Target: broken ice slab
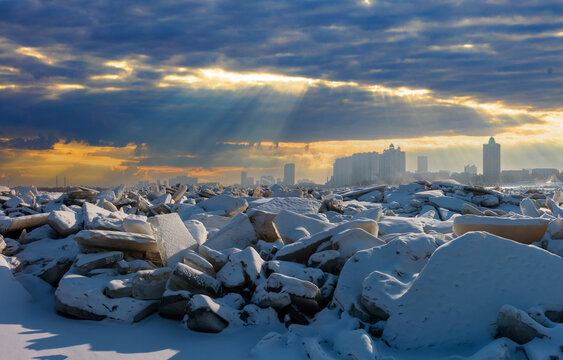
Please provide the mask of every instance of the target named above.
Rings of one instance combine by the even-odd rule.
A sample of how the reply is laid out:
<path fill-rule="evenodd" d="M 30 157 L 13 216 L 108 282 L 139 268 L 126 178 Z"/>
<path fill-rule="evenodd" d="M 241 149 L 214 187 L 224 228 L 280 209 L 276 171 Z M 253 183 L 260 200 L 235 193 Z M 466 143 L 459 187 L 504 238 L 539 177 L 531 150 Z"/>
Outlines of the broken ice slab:
<path fill-rule="evenodd" d="M 110 278 L 103 276 L 91 278 L 75 274 L 66 274 L 60 282 L 55 294 L 55 305 L 57 312 L 70 316 L 82 319 L 93 320 L 101 320 L 107 317 L 113 319 L 128 322 L 136 322 L 157 311 L 158 307 L 158 301 L 152 300 L 148 301 L 144 300 L 135 299 L 128 297 L 113 299 L 104 295 L 104 289 Z"/>
<path fill-rule="evenodd" d="M 67 236 L 78 232 L 82 226 L 82 216 L 78 214 L 73 211 L 63 211 L 55 210 L 50 213 L 48 217 L 48 224 L 58 233 L 62 236 Z"/>
<path fill-rule="evenodd" d="M 453 230 L 458 237 L 470 231 L 485 231 L 489 233 L 519 242 L 525 244 L 530 244 L 541 240 L 549 224 L 549 220 L 541 218 L 516 218 L 500 217 L 469 215 L 462 215 L 455 218 L 453 224 Z"/>
<path fill-rule="evenodd" d="M 84 187 L 77 187 L 69 190 L 67 193 L 68 198 L 73 199 L 73 200 L 78 199 L 93 200 L 97 196 L 99 192 L 96 190 Z"/>
<path fill-rule="evenodd" d="M 151 218 L 150 222 L 154 231 L 154 235 L 161 255 L 162 261 L 165 266 L 175 267 L 175 265 L 183 260 L 183 251 L 187 249 L 197 250 L 198 244 L 184 224 L 177 213 L 170 213 L 172 214 L 158 215 Z"/>
<path fill-rule="evenodd" d="M 158 252 L 158 248 L 154 236 L 149 235 L 107 230 L 81 230 L 75 237 L 76 242 L 85 248 L 105 249 L 133 251 L 143 252 L 148 251 Z"/>
<path fill-rule="evenodd" d="M 75 266 L 77 270 L 81 273 L 87 273 L 91 270 L 113 264 L 123 259 L 123 253 L 119 251 L 110 251 L 112 252 L 107 252 L 87 254 L 79 254 L 76 259 Z"/>
<path fill-rule="evenodd" d="M 3 234 L 18 231 L 35 227 L 41 226 L 46 224 L 50 213 L 42 213 L 40 214 L 30 215 L 17 217 L 13 218 L 8 218 L 0 219 L 0 233 Z"/>

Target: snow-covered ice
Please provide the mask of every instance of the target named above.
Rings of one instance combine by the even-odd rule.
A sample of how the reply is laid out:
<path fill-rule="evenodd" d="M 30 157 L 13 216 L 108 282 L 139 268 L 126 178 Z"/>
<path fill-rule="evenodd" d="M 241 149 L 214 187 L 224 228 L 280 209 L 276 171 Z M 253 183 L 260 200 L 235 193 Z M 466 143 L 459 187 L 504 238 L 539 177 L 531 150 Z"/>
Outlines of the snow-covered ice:
<path fill-rule="evenodd" d="M 218 186 L 180 186 L 140 189 L 118 188 L 101 191 L 79 187 L 64 193 L 41 192 L 33 188 L 0 188 L 0 285 L 1 291 L 0 340 L 5 358 L 154 358 L 361 359 L 408 359 L 559 358 L 563 341 L 563 213 L 561 189 L 552 186 L 540 187 L 480 188 L 451 181 L 419 182 L 397 186 L 381 185 L 341 190 L 271 187 L 250 189 Z"/>

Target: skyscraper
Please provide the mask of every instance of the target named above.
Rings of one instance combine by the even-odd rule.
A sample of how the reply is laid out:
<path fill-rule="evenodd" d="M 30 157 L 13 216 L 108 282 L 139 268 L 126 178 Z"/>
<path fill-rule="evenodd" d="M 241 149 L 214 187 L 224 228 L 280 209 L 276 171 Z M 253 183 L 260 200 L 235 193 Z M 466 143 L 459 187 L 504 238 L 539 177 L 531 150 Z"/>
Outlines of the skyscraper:
<path fill-rule="evenodd" d="M 241 186 L 246 187 L 244 186 L 248 186 L 247 184 L 248 180 L 247 176 L 247 172 L 243 171 L 241 173 Z"/>
<path fill-rule="evenodd" d="M 400 147 L 395 148 L 392 143 L 387 150 L 386 148 L 381 156 L 380 176 L 384 179 L 388 180 L 392 180 L 396 179 L 405 174 L 406 170 L 406 161 L 405 152 L 401 151 Z"/>
<path fill-rule="evenodd" d="M 373 184 L 376 180 L 380 169 L 379 165 L 380 159 L 380 155 L 376 152 L 367 152 L 365 153 L 357 153 L 353 154 L 351 158 L 352 164 L 352 181 L 351 185 L 364 185 Z"/>
<path fill-rule="evenodd" d="M 491 136 L 489 140 L 488 144 L 483 144 L 483 172 L 484 182 L 491 184 L 500 182 L 501 165 L 500 158 L 500 144 L 496 143 L 494 137 Z"/>
<path fill-rule="evenodd" d="M 353 172 L 353 161 L 351 156 L 347 157 L 339 158 L 335 159 L 333 166 L 333 184 L 336 186 L 343 186 L 352 184 Z"/>
<path fill-rule="evenodd" d="M 290 164 L 285 164 L 284 169 L 284 175 L 283 184 L 287 186 L 291 186 L 295 185 L 295 164 L 293 163 L 288 163 Z"/>
<path fill-rule="evenodd" d="M 427 173 L 428 171 L 428 157 L 426 156 L 418 156 L 417 159 L 417 173 Z"/>

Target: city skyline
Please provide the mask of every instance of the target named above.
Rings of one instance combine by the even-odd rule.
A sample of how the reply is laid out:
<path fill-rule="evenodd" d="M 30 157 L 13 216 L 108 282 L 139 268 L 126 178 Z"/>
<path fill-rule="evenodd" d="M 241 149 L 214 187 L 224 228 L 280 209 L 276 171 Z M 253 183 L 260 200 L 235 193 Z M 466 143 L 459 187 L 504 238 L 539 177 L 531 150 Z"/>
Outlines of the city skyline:
<path fill-rule="evenodd" d="M 220 1 L 129 3 L 116 7 L 110 2 L 79 4 L 58 0 L 43 2 L 23 0 L 3 3 L 0 16 L 0 183 L 52 185 L 56 176 L 66 176 L 74 183 L 101 185 L 190 175 L 204 182 L 236 183 L 244 168 L 254 175 L 270 172 L 277 178 L 284 163 L 295 163 L 303 177 L 323 183 L 331 173 L 334 159 L 358 153 L 380 151 L 394 142 L 407 151 L 407 171 L 415 171 L 417 155 L 429 156 L 429 171 L 461 171 L 463 164 L 474 163 L 482 169 L 480 147 L 491 135 L 503 145 L 502 168 L 563 167 L 563 107 L 563 73 L 557 53 L 563 34 L 559 3 L 548 1 L 537 3 L 435 1 L 413 4 L 381 1 L 231 3 Z"/>
<path fill-rule="evenodd" d="M 187 184 L 202 183 L 242 184 L 241 177 L 243 173 L 254 182 L 259 183 L 262 176 L 271 176 L 274 183 L 279 183 L 283 185 L 284 171 L 284 166 L 289 164 L 281 164 L 280 166 L 257 169 L 249 168 L 238 168 L 233 175 L 226 179 L 218 178 L 201 178 L 194 176 L 192 172 L 186 173 L 178 172 L 176 176 L 171 176 L 166 173 L 161 176 L 156 175 L 151 177 L 132 178 L 127 181 L 102 184 L 80 181 L 64 172 L 40 183 L 20 183 L 10 182 L 8 178 L 0 179 L 0 182 L 11 185 L 33 185 L 51 187 L 55 186 L 62 179 L 70 185 L 109 186 L 114 186 L 122 183 L 134 185 L 140 182 L 149 183 L 155 183 L 165 181 L 169 184 L 174 182 Z M 406 173 L 413 174 L 418 174 L 419 158 L 425 158 L 428 172 L 436 174 L 446 172 L 450 174 L 465 173 L 468 166 L 475 166 L 477 174 L 483 175 L 483 162 L 484 158 L 483 149 L 483 143 L 478 146 L 474 146 L 472 151 L 465 150 L 465 156 L 455 159 L 455 168 L 445 168 L 440 160 L 451 158 L 451 154 L 442 154 L 434 149 L 428 149 L 424 152 L 417 152 L 405 151 L 406 164 L 405 169 Z M 525 166 L 519 167 L 515 164 L 526 164 L 526 162 L 518 161 L 519 151 L 510 152 L 515 149 L 502 143 L 503 149 L 500 155 L 502 165 L 500 171 L 508 173 L 510 178 L 520 178 L 523 170 L 530 172 L 534 170 L 548 170 L 555 169 L 563 171 L 563 162 L 559 167 L 546 161 L 529 163 Z M 302 180 L 311 181 L 317 184 L 325 184 L 334 174 L 334 162 L 318 176 L 311 175 L 306 168 L 299 168 L 299 177 L 295 177 L 295 184 Z M 378 153 L 377 149 L 383 153 L 386 149 L 376 148 L 375 146 L 360 148 L 373 150 L 362 154 Z M 336 154 L 334 160 L 344 157 L 351 157 L 354 153 L 343 157 Z M 484 137 L 483 140 L 489 140 L 494 137 Z M 465 163 L 460 161 L 460 159 L 466 159 Z"/>

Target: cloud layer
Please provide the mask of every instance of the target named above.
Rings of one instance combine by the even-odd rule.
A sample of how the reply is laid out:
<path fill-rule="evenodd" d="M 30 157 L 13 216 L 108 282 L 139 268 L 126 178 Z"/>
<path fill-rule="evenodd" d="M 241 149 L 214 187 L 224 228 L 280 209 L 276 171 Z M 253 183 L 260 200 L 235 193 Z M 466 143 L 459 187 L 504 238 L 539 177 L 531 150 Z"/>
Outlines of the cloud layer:
<path fill-rule="evenodd" d="M 431 1 L 414 3 L 383 1 L 270 1 L 252 2 L 204 1 L 115 2 L 106 0 L 89 3 L 57 0 L 45 2 L 23 0 L 0 2 L 0 163 L 16 150 L 53 150 L 56 144 L 79 143 L 94 147 L 134 148 L 123 168 L 136 175 L 152 169 L 198 172 L 210 178 L 226 169 L 235 172 L 242 168 L 269 169 L 294 158 L 279 155 L 279 145 L 269 152 L 255 145 L 263 142 L 296 144 L 335 141 L 398 139 L 453 136 L 475 137 L 473 147 L 491 134 L 499 134 L 515 144 L 533 134 L 549 151 L 549 143 L 563 135 L 562 78 L 563 7 L 557 0 L 518 3 L 499 1 Z M 325 174 L 333 158 L 339 155 L 335 150 L 327 157 L 317 152 L 301 164 L 313 169 L 320 160 Z M 251 155 L 258 148 L 264 155 Z"/>

